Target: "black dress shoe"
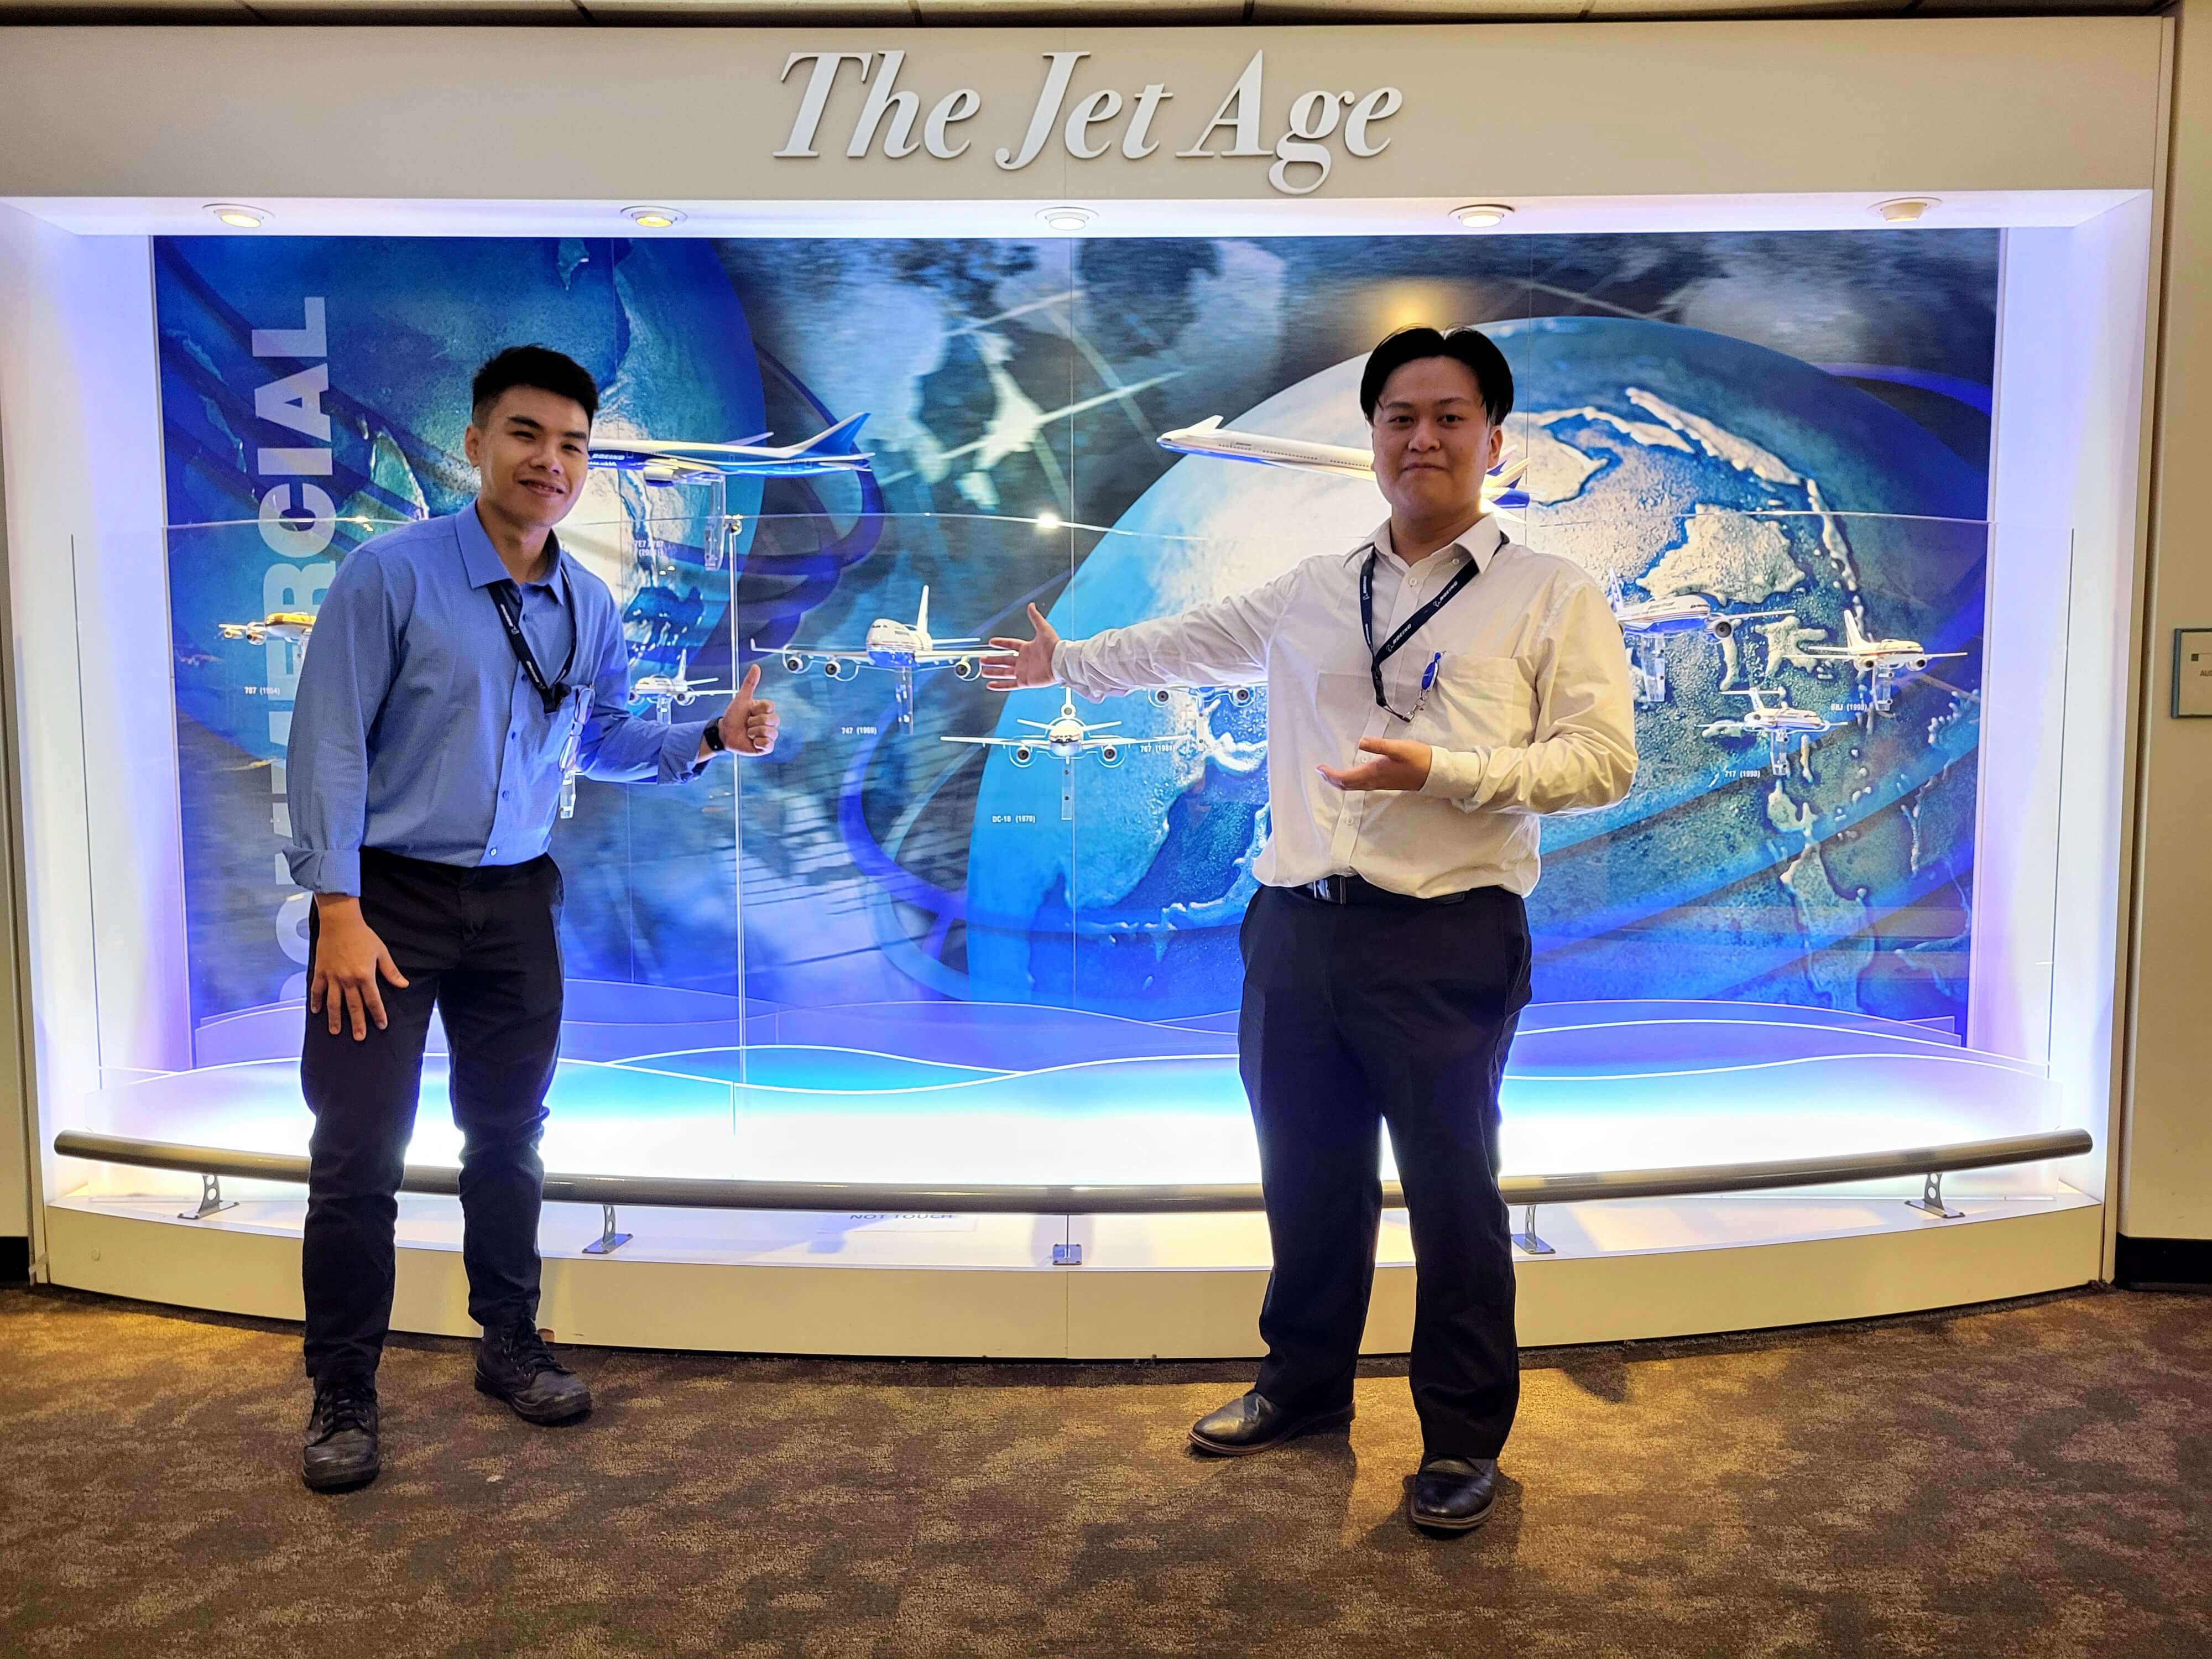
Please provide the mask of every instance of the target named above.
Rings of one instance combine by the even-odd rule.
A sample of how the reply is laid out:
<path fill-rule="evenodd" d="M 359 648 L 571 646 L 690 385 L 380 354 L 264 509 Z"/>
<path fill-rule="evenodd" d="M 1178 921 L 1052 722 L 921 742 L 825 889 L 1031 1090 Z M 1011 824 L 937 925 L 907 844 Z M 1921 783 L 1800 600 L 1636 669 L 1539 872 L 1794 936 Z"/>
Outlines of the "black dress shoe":
<path fill-rule="evenodd" d="M 1495 1502 L 1496 1459 L 1437 1458 L 1425 1462 L 1416 1476 L 1408 1514 L 1412 1524 L 1424 1530 L 1455 1533 L 1479 1528 L 1489 1518 Z"/>
<path fill-rule="evenodd" d="M 1190 1443 L 1205 1452 L 1224 1456 L 1247 1455 L 1261 1452 L 1305 1434 L 1345 1426 L 1354 1419 L 1352 1405 L 1317 1413 L 1293 1414 L 1285 1412 L 1255 1390 L 1233 1400 L 1199 1420 L 1189 1431 Z"/>
<path fill-rule="evenodd" d="M 592 1401 L 587 1385 L 553 1357 L 532 1323 L 523 1320 L 495 1331 L 488 1328 L 477 1346 L 474 1383 L 478 1391 L 506 1402 L 518 1415 L 536 1425 L 556 1424 L 578 1418 L 591 1411 Z"/>
<path fill-rule="evenodd" d="M 302 1452 L 302 1480 L 309 1488 L 318 1491 L 340 1491 L 365 1486 L 376 1479 L 380 1468 L 377 1397 L 374 1381 L 351 1376 L 318 1382 Z"/>

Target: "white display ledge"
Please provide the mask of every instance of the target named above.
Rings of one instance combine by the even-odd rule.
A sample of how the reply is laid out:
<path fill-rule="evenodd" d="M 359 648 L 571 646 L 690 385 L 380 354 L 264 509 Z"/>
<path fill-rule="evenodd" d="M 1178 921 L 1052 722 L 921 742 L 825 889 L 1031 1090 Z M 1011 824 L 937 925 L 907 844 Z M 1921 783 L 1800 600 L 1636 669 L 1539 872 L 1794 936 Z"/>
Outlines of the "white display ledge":
<path fill-rule="evenodd" d="M 595 1206 L 548 1205 L 540 1239 L 546 1267 L 540 1320 L 560 1341 L 605 1346 L 830 1355 L 1065 1358 L 1250 1357 L 1267 1272 L 1266 1224 L 1259 1214 L 886 1216 L 667 1209 L 623 1212 L 635 1238 L 609 1257 L 579 1254 L 600 1230 Z M 2042 1197 L 1954 1198 L 1960 1218 L 1942 1220 L 1906 1206 L 1904 1186 L 1888 1193 L 1748 1194 L 1552 1205 L 1540 1212 L 1541 1233 L 1557 1254 L 1517 1261 L 1523 1346 L 1646 1339 L 1865 1317 L 2033 1294 L 2093 1281 L 2101 1270 L 2101 1205 L 2068 1188 Z M 173 1197 L 66 1197 L 46 1207 L 46 1268 L 52 1282 L 93 1291 L 243 1315 L 299 1319 L 301 1198 L 256 1195 L 206 1220 L 181 1220 Z M 400 1200 L 395 1329 L 471 1336 L 455 1200 L 410 1195 Z M 1401 1353 L 1410 1346 L 1414 1278 L 1403 1212 L 1386 1212 L 1364 1351 Z M 1082 1266 L 1051 1266 L 1054 1245 L 1080 1245 Z"/>

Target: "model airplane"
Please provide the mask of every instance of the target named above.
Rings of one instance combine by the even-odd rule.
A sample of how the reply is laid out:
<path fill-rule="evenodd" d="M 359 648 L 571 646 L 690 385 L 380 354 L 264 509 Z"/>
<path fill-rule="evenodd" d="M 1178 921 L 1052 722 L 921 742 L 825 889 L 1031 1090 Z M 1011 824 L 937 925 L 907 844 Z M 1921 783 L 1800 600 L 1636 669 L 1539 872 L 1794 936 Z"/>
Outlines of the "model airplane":
<path fill-rule="evenodd" d="M 780 447 L 763 445 L 767 434 L 728 442 L 693 442 L 645 439 L 598 439 L 588 446 L 592 467 L 636 473 L 647 485 L 664 486 L 732 477 L 800 477 L 867 470 L 872 456 L 856 448 L 852 440 L 869 416 L 865 413 L 847 418 L 803 443 Z"/>
<path fill-rule="evenodd" d="M 1160 706 L 1170 706 L 1180 691 L 1188 691 L 1224 699 L 1238 708 L 1250 704 L 1261 688 L 1248 684 L 1224 687 L 1201 686 L 1183 688 L 1158 687 L 1152 689 L 1147 694 L 1152 702 Z"/>
<path fill-rule="evenodd" d="M 1173 453 L 1319 472 L 1342 477 L 1373 477 L 1372 453 L 1364 449 L 1238 431 L 1224 426 L 1221 416 L 1213 416 L 1195 425 L 1159 434 L 1158 447 Z M 1481 486 L 1484 508 L 1512 515 L 1528 503 L 1527 494 L 1519 486 L 1528 465 L 1526 458 L 1516 456 L 1492 470 Z"/>
<path fill-rule="evenodd" d="M 1854 609 L 1844 613 L 1845 643 L 1839 647 L 1801 645 L 1796 647 L 1797 655 L 1818 660 L 1849 662 L 1865 679 L 1866 700 L 1859 708 L 1878 713 L 1889 713 L 1897 680 L 1904 673 L 1923 672 L 1932 659 L 1967 656 L 1965 651 L 1929 652 L 1917 641 L 1893 638 L 1870 638 L 1863 632 L 1861 613 Z"/>
<path fill-rule="evenodd" d="M 1792 706 L 1782 689 L 1753 687 L 1724 691 L 1723 695 L 1751 698 L 1752 707 L 1739 719 L 1714 722 L 1705 729 L 1705 737 L 1740 733 L 1763 738 L 1767 744 L 1769 770 L 1778 777 L 1789 771 L 1789 742 L 1796 737 L 1801 757 L 1811 737 L 1830 730 L 1832 723 L 1818 713 Z M 1770 692 L 1778 701 L 1770 706 L 1765 700 Z"/>
<path fill-rule="evenodd" d="M 1019 720 L 1016 723 L 1043 733 L 1041 738 L 946 736 L 942 742 L 1004 749 L 1015 767 L 1027 767 L 1041 748 L 1061 761 L 1063 768 L 1062 819 L 1073 819 L 1073 763 L 1080 753 L 1094 752 L 1104 767 L 1119 766 L 1127 749 L 1188 744 L 1192 740 L 1185 734 L 1145 738 L 1103 737 L 1097 734 L 1115 729 L 1120 722 L 1086 724 L 1077 717 L 1071 694 L 1066 694 L 1060 714 L 1049 722 Z"/>
<path fill-rule="evenodd" d="M 1684 593 L 1638 601 L 1628 600 L 1617 574 L 1608 581 L 1609 603 L 1629 651 L 1637 704 L 1650 707 L 1666 702 L 1668 666 L 1662 641 L 1673 635 L 1702 631 L 1723 642 L 1725 678 L 1734 676 L 1734 661 L 1727 657 L 1727 644 L 1747 622 L 1792 615 L 1788 610 L 1736 614 L 1717 612 L 1708 599 L 1696 593 Z"/>
<path fill-rule="evenodd" d="M 250 623 L 217 624 L 221 637 L 231 640 L 242 639 L 258 645 L 271 637 L 295 644 L 305 641 L 311 635 L 316 617 L 313 612 L 272 612 L 262 620 Z"/>
<path fill-rule="evenodd" d="M 928 587 L 922 587 L 916 619 L 911 623 L 878 617 L 869 625 L 863 648 L 856 651 L 788 647 L 782 651 L 782 665 L 791 672 L 800 673 L 818 660 L 825 675 L 833 679 L 852 678 L 865 667 L 889 671 L 895 674 L 899 720 L 902 729 L 911 730 L 911 680 L 915 670 L 950 666 L 960 680 L 975 678 L 985 647 L 976 637 L 935 640 L 928 630 Z"/>
<path fill-rule="evenodd" d="M 701 696 L 727 691 L 727 687 L 690 680 L 687 678 L 688 653 L 679 652 L 678 664 L 673 674 L 651 674 L 634 680 L 631 688 L 632 696 L 653 702 L 660 720 L 667 721 L 672 707 L 688 705 Z"/>
<path fill-rule="evenodd" d="M 1698 594 L 1680 594 L 1641 601 L 1626 601 L 1616 585 L 1611 608 L 1625 635 L 1632 639 L 1705 630 L 1717 639 L 1728 640 L 1747 622 L 1791 615 L 1788 610 L 1733 614 L 1715 611 L 1710 601 Z"/>

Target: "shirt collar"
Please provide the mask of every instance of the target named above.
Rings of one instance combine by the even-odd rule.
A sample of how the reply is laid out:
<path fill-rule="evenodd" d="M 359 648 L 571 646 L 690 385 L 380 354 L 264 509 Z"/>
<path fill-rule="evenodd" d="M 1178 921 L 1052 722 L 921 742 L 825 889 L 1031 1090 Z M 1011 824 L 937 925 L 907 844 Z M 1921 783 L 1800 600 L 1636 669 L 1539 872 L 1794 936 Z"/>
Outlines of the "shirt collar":
<path fill-rule="evenodd" d="M 1504 543 L 1493 514 L 1486 514 L 1450 544 L 1421 562 L 1425 565 L 1457 550 L 1474 563 L 1477 574 L 1482 574 Z M 1367 544 L 1402 570 L 1407 568 L 1396 553 L 1392 539 L 1389 521 L 1386 519 L 1370 538 Z"/>
<path fill-rule="evenodd" d="M 483 527 L 474 501 L 453 516 L 465 570 L 472 588 L 482 589 L 511 577 Z M 559 544 L 557 533 L 549 532 L 548 542 L 555 556 L 544 581 L 549 585 L 568 558 Z"/>

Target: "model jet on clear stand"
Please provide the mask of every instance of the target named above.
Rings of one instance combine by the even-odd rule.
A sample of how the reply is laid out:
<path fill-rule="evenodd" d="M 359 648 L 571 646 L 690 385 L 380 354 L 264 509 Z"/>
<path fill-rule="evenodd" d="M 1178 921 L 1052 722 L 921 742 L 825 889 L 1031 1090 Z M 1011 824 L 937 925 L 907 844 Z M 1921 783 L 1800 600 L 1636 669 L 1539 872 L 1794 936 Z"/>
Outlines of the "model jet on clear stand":
<path fill-rule="evenodd" d="M 1861 612 L 1856 610 L 1844 611 L 1845 643 L 1839 647 L 1799 645 L 1796 654 L 1817 660 L 1849 662 L 1860 676 L 1863 700 L 1855 706 L 1863 712 L 1882 714 L 1891 712 L 1898 683 L 1905 674 L 1923 672 L 1932 659 L 1968 656 L 1965 651 L 1929 652 L 1917 641 L 1894 638 L 1869 638 L 1863 630 Z"/>
<path fill-rule="evenodd" d="M 729 691 L 729 687 L 688 679 L 688 653 L 679 652 L 678 664 L 673 674 L 650 674 L 634 680 L 631 686 L 632 697 L 650 700 L 655 706 L 658 718 L 665 723 L 670 718 L 672 707 L 688 705 L 701 696 Z"/>
<path fill-rule="evenodd" d="M 916 619 L 911 624 L 888 618 L 878 618 L 869 625 L 863 648 L 854 651 L 787 646 L 781 650 L 782 665 L 792 673 L 804 672 L 813 662 L 819 661 L 826 676 L 835 680 L 854 677 L 864 667 L 886 671 L 894 674 L 897 716 L 901 730 L 912 730 L 912 679 L 915 671 L 950 665 L 958 679 L 973 679 L 979 672 L 983 644 L 975 637 L 934 640 L 928 631 L 928 587 L 922 587 Z"/>
<path fill-rule="evenodd" d="M 603 438 L 592 441 L 588 453 L 592 468 L 634 473 L 648 485 L 661 487 L 740 477 L 802 477 L 868 470 L 872 458 L 855 447 L 853 441 L 869 415 L 864 412 L 839 422 L 802 443 L 780 447 L 763 445 L 767 433 L 733 441 L 702 442 L 635 438 Z"/>
<path fill-rule="evenodd" d="M 316 619 L 313 612 L 273 612 L 262 620 L 249 623 L 217 624 L 221 637 L 229 640 L 246 640 L 258 645 L 272 637 L 293 644 L 301 644 L 310 636 Z"/>
<path fill-rule="evenodd" d="M 1373 457 L 1366 449 L 1240 431 L 1223 426 L 1222 417 L 1214 416 L 1194 425 L 1159 434 L 1157 446 L 1172 453 L 1355 477 L 1373 478 Z M 1504 460 L 1486 476 L 1481 489 L 1484 510 L 1514 518 L 1528 504 L 1528 496 L 1519 486 L 1528 465 L 1525 457 L 1517 456 Z"/>
<path fill-rule="evenodd" d="M 1686 593 L 1630 602 L 1617 574 L 1608 581 L 1608 600 L 1629 653 L 1638 706 L 1648 707 L 1664 702 L 1668 696 L 1668 668 L 1664 641 L 1673 635 L 1702 631 L 1723 642 L 1724 659 L 1728 655 L 1728 644 L 1747 622 L 1794 615 L 1787 610 L 1734 614 L 1717 612 L 1703 595 Z"/>
<path fill-rule="evenodd" d="M 1119 766 L 1126 750 L 1135 748 L 1189 744 L 1192 739 L 1185 734 L 1144 738 L 1103 737 L 1097 734 L 1117 728 L 1120 721 L 1089 725 L 1078 719 L 1070 693 L 1065 696 L 1060 714 L 1048 723 L 1019 719 L 1017 723 L 1043 733 L 1041 738 L 945 736 L 943 742 L 1006 750 L 1010 761 L 1018 767 L 1027 767 L 1040 749 L 1060 759 L 1063 765 L 1062 819 L 1072 821 L 1073 762 L 1079 754 L 1095 752 L 1102 766 Z"/>
<path fill-rule="evenodd" d="M 1790 769 L 1790 739 L 1796 738 L 1796 759 L 1804 762 L 1811 738 L 1831 729 L 1833 723 L 1817 713 L 1792 706 L 1781 687 L 1755 687 L 1723 691 L 1723 696 L 1750 697 L 1753 706 L 1740 719 L 1715 721 L 1705 728 L 1704 737 L 1743 734 L 1763 738 L 1766 744 L 1768 769 L 1773 776 L 1784 776 Z M 1765 701 L 1770 694 L 1778 700 L 1772 706 Z"/>
<path fill-rule="evenodd" d="M 1149 690 L 1147 696 L 1154 704 L 1164 707 L 1171 705 L 1180 695 L 1190 694 L 1206 698 L 1224 700 L 1238 708 L 1249 705 L 1260 692 L 1262 688 L 1248 684 L 1228 686 L 1157 687 Z"/>

